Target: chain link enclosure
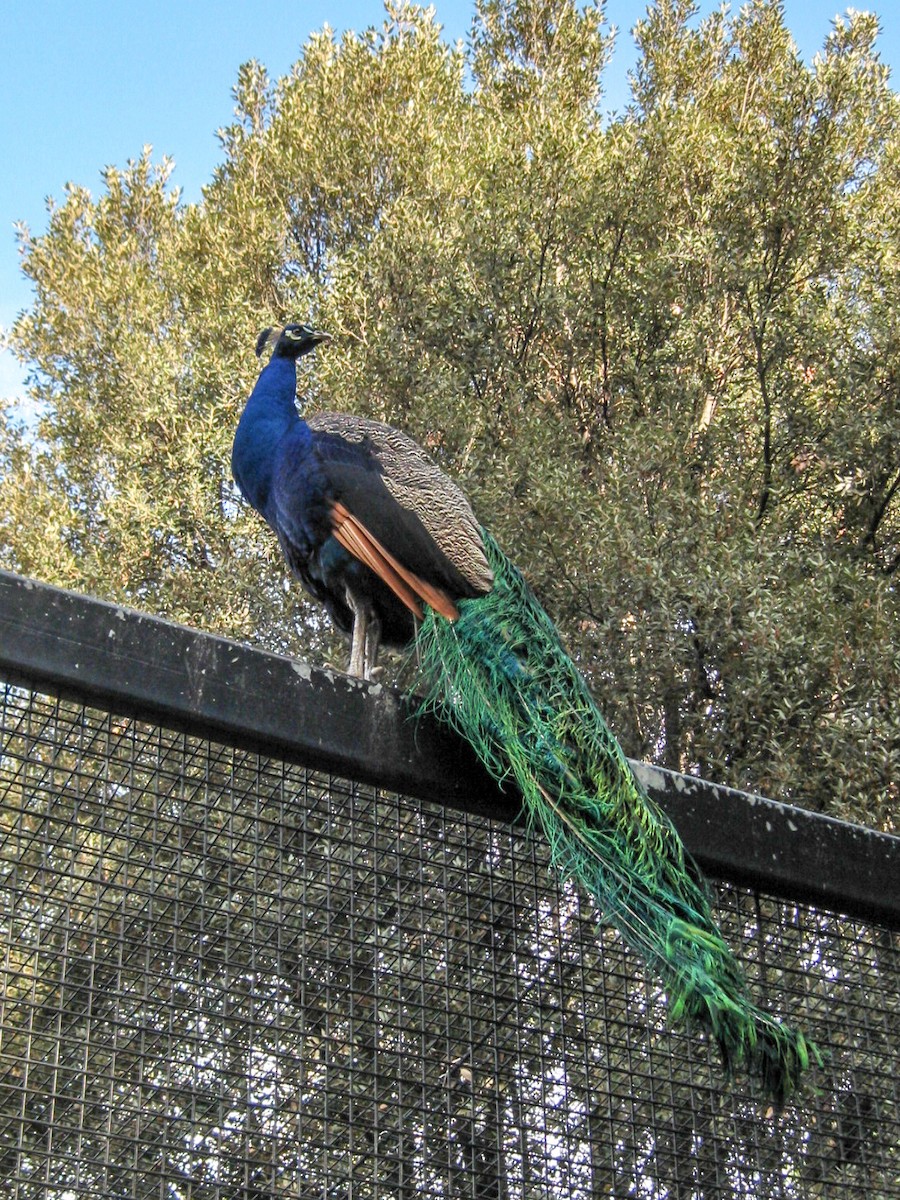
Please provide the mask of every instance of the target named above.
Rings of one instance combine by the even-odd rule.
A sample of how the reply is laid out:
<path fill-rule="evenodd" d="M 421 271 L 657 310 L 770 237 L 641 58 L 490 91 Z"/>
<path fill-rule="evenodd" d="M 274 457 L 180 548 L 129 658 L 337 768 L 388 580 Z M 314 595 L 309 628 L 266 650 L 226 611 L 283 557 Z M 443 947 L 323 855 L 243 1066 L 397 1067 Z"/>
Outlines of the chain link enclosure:
<path fill-rule="evenodd" d="M 442 1197 L 475 1200 L 574 1197 L 711 1198 L 900 1197 L 900 956 L 892 913 L 853 918 L 739 882 L 716 884 L 717 913 L 761 1000 L 814 1037 L 829 1057 L 800 1098 L 780 1114 L 744 1079 L 727 1080 L 704 1037 L 667 1024 L 664 997 L 613 933 L 599 926 L 591 904 L 550 873 L 544 846 L 505 820 L 357 782 L 350 777 L 191 731 L 197 689 L 172 730 L 166 723 L 87 699 L 79 666 L 87 641 L 56 614 L 57 643 L 73 644 L 71 678 L 53 684 L 34 643 L 2 656 L 8 681 L 0 689 L 0 1181 L 14 1200 L 87 1197 L 225 1200 Z M 865 887 L 895 866 L 896 838 L 862 838 L 872 871 L 847 900 L 851 912 L 866 909 Z M 101 623 L 139 618 L 94 604 Z M 816 881 L 797 879 L 797 893 L 808 896 Z M 861 834 L 847 827 L 846 855 Z"/>

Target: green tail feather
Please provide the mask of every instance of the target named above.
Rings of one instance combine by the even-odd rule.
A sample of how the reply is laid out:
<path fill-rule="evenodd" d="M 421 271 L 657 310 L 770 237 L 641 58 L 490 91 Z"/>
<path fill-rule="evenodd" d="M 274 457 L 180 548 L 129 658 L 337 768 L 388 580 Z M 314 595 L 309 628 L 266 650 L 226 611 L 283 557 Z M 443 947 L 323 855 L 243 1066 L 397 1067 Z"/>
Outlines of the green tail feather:
<path fill-rule="evenodd" d="M 460 618 L 452 624 L 428 611 L 417 640 L 427 706 L 460 731 L 498 782 L 512 775 L 524 795 L 529 825 L 541 827 L 557 867 L 594 896 L 604 916 L 664 982 L 672 1015 L 701 1023 L 717 1041 L 727 1068 L 743 1064 L 762 1078 L 768 1091 L 780 1104 L 791 1093 L 815 1049 L 799 1032 L 781 1024 L 751 1003 L 742 971 L 715 924 L 704 885 L 672 825 L 639 784 L 577 670 L 563 648 L 556 629 L 516 569 L 487 534 L 483 535 L 496 582 L 489 595 L 460 602 Z"/>

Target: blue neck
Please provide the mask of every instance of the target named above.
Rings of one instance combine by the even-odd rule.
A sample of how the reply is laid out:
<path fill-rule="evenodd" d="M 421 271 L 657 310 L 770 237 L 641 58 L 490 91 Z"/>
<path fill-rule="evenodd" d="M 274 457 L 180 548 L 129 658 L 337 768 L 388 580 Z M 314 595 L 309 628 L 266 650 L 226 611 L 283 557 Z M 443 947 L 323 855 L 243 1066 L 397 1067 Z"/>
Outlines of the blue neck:
<path fill-rule="evenodd" d="M 300 417 L 295 404 L 296 382 L 296 363 L 293 359 L 278 357 L 272 359 L 262 371 L 244 409 L 235 436 L 232 454 L 232 468 L 234 476 L 245 498 L 265 517 L 271 488 L 273 470 L 279 445 L 289 432 L 308 433 L 308 428 Z"/>

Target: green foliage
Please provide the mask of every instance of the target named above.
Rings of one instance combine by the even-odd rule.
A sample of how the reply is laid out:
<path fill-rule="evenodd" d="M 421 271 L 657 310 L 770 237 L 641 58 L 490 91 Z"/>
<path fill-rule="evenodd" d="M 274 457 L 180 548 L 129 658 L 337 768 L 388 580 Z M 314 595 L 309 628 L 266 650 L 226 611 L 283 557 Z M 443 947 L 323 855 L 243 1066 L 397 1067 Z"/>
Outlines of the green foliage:
<path fill-rule="evenodd" d="M 392 420 L 418 438 L 468 488 L 480 517 L 529 575 L 628 752 L 807 806 L 893 829 L 900 767 L 898 596 L 900 505 L 898 104 L 876 50 L 877 21 L 860 13 L 837 25 L 816 62 L 801 63 L 774 0 L 697 21 L 684 0 L 659 0 L 642 24 L 632 106 L 605 120 L 601 78 L 609 47 L 601 7 L 560 0 L 482 0 L 467 48 L 445 46 L 429 11 L 390 4 L 383 28 L 337 39 L 328 31 L 312 36 L 290 74 L 275 83 L 253 62 L 238 74 L 235 122 L 221 133 L 223 160 L 198 205 L 183 205 L 147 152 L 123 171 L 107 171 L 99 198 L 71 187 L 41 237 L 22 236 L 23 266 L 37 293 L 11 338 L 31 370 L 31 402 L 40 420 L 18 425 L 12 407 L 0 419 L 0 557 L 7 566 L 290 651 L 341 654 L 313 608 L 281 588 L 276 549 L 235 495 L 227 469 L 232 430 L 257 368 L 251 349 L 258 327 L 286 317 L 312 317 L 338 336 L 302 381 L 311 404 Z"/>

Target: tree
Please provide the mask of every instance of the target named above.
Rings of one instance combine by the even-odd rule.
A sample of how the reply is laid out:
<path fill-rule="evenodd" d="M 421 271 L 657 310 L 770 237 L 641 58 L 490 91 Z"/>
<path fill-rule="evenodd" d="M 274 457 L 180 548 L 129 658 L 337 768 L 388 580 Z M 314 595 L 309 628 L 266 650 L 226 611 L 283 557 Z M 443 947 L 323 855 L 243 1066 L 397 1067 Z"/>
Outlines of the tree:
<path fill-rule="evenodd" d="M 799 60 L 776 2 L 763 0 L 698 23 L 685 0 L 658 0 L 640 29 L 633 102 L 622 116 L 604 118 L 601 79 L 608 46 L 600 8 L 558 0 L 482 0 L 467 50 L 447 48 L 427 11 L 390 5 L 383 28 L 354 36 L 313 35 L 290 74 L 275 84 L 252 62 L 238 74 L 235 123 L 222 134 L 223 161 L 198 205 L 183 205 L 147 152 L 123 171 L 107 171 L 99 199 L 71 187 L 40 238 L 22 234 L 23 267 L 36 286 L 35 304 L 14 327 L 13 344 L 29 365 L 38 425 L 2 424 L 0 550 L 5 565 L 291 652 L 342 655 L 315 609 L 278 586 L 276 551 L 236 496 L 227 468 L 231 431 L 256 369 L 250 350 L 259 325 L 310 314 L 339 336 L 303 379 L 311 404 L 371 414 L 408 428 L 469 491 L 480 514 L 532 578 L 630 753 L 890 830 L 900 769 L 897 569 L 900 565 L 898 334 L 897 100 L 876 52 L 877 21 L 860 13 L 838 25 L 812 67 Z"/>

